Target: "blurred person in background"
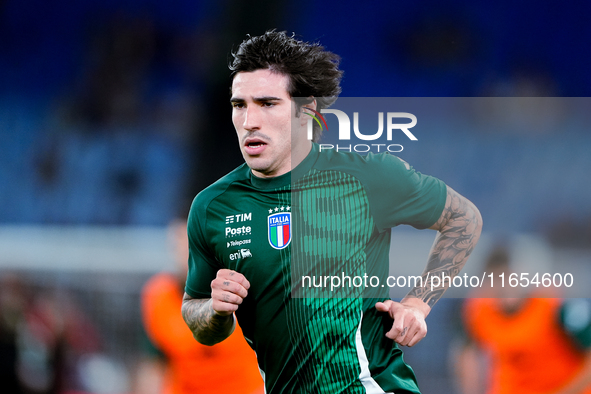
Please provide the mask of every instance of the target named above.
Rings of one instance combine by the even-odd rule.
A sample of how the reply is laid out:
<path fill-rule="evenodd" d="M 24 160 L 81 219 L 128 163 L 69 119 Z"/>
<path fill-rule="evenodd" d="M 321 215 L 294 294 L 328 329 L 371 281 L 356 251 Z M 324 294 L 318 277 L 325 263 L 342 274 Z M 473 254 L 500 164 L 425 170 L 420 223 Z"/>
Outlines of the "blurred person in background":
<path fill-rule="evenodd" d="M 144 285 L 141 296 L 142 314 L 145 331 L 156 352 L 152 352 L 153 357 L 142 365 L 138 381 L 137 393 L 188 394 L 211 393 L 222 394 L 229 393 L 260 394 L 264 392 L 262 380 L 258 369 L 255 355 L 246 342 L 238 325 L 232 335 L 223 343 L 214 347 L 205 346 L 196 342 L 183 320 L 180 311 L 187 271 L 188 251 L 187 224 L 186 219 L 175 219 L 169 226 L 169 238 L 174 254 L 175 268 L 174 272 L 162 272 L 155 275 Z"/>
<path fill-rule="evenodd" d="M 77 306 L 70 294 L 59 288 L 33 288 L 18 275 L 6 274 L 0 280 L 0 390 L 5 393 L 48 394 L 75 392 L 85 388 L 79 362 L 85 355 L 97 352 L 100 348 L 100 337 L 93 324 Z"/>
<path fill-rule="evenodd" d="M 24 391 L 18 376 L 18 330 L 23 320 L 26 306 L 26 301 L 24 285 L 19 277 L 13 274 L 4 273 L 0 275 L 0 386 L 4 392 L 17 394 L 25 392 Z"/>
<path fill-rule="evenodd" d="M 565 300 L 540 297 L 556 297 L 555 289 L 522 294 L 519 287 L 513 288 L 506 283 L 502 288 L 499 282 L 490 287 L 479 289 L 464 304 L 463 317 L 467 338 L 457 355 L 456 374 L 462 394 L 591 394 L 591 309 L 588 300 L 575 299 Z M 493 274 L 495 278 L 504 273 L 506 281 L 512 272 L 509 251 L 502 247 L 497 247 L 489 254 L 484 271 Z"/>

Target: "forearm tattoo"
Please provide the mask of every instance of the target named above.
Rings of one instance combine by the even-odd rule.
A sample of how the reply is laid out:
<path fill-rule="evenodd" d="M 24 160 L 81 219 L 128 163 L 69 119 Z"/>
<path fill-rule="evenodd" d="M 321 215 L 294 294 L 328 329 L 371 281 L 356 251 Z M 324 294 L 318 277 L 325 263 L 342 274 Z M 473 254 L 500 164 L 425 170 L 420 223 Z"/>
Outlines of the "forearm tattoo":
<path fill-rule="evenodd" d="M 450 280 L 438 281 L 441 285 L 432 287 L 433 276 L 438 276 L 440 280 L 442 275 L 453 278 L 460 272 L 474 248 L 480 236 L 482 225 L 482 219 L 478 210 L 470 201 L 463 197 L 448 186 L 445 208 L 439 220 L 432 228 L 440 230 L 431 249 L 426 268 L 422 275 L 422 286 L 416 287 L 410 291 L 407 297 L 419 298 L 431 307 L 439 300 L 450 284 Z"/>
<path fill-rule="evenodd" d="M 211 299 L 193 299 L 185 295 L 182 305 L 181 312 L 186 323 L 192 332 L 196 340 L 202 344 L 211 346 L 224 340 L 231 334 L 233 326 L 233 315 L 225 316 L 218 315 L 213 309 Z"/>

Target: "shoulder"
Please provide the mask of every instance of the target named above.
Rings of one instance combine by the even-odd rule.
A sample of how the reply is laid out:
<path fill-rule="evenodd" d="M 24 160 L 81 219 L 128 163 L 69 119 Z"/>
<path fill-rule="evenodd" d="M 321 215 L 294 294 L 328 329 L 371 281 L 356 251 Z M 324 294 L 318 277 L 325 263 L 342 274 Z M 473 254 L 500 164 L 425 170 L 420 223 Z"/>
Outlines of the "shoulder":
<path fill-rule="evenodd" d="M 246 182 L 249 178 L 249 167 L 245 164 L 243 164 L 234 170 L 207 187 L 197 194 L 192 203 L 191 207 L 189 221 L 193 216 L 202 214 L 206 211 L 211 202 L 225 193 L 232 184 L 239 182 Z"/>
<path fill-rule="evenodd" d="M 230 187 L 233 184 L 242 182 L 243 183 L 249 181 L 249 168 L 245 163 L 198 193 L 191 205 L 188 218 L 188 232 L 190 240 L 199 234 L 204 234 L 207 220 L 207 213 L 210 206 L 214 201 L 222 196 Z"/>
<path fill-rule="evenodd" d="M 325 150 L 320 153 L 315 168 L 320 171 L 325 170 L 329 170 L 345 172 L 362 180 L 368 178 L 374 178 L 382 176 L 387 173 L 389 177 L 404 175 L 407 171 L 412 171 L 412 167 L 402 159 L 387 152 L 377 153 L 370 153 L 363 155 L 351 152 L 337 152 L 333 150 Z"/>

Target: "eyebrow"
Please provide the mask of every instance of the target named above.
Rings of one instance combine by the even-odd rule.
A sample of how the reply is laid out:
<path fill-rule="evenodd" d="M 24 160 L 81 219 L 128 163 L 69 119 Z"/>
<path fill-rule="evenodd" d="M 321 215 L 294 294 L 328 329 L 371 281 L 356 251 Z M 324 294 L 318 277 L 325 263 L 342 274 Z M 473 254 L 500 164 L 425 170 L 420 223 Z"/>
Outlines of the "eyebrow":
<path fill-rule="evenodd" d="M 264 96 L 260 97 L 254 97 L 253 100 L 255 102 L 279 101 L 282 101 L 282 98 L 271 96 Z M 244 102 L 246 101 L 242 98 L 238 97 L 232 97 L 230 100 L 231 103 L 235 103 Z"/>

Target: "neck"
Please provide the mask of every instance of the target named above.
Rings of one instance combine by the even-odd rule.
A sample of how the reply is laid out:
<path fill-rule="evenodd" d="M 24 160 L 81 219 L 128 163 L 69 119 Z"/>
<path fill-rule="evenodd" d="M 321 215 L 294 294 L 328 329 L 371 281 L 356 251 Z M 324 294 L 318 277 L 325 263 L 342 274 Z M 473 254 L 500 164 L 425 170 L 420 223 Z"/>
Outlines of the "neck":
<path fill-rule="evenodd" d="M 295 168 L 307 157 L 310 152 L 312 148 L 312 142 L 306 139 L 301 143 L 297 146 L 292 146 L 291 163 L 291 171 Z"/>

